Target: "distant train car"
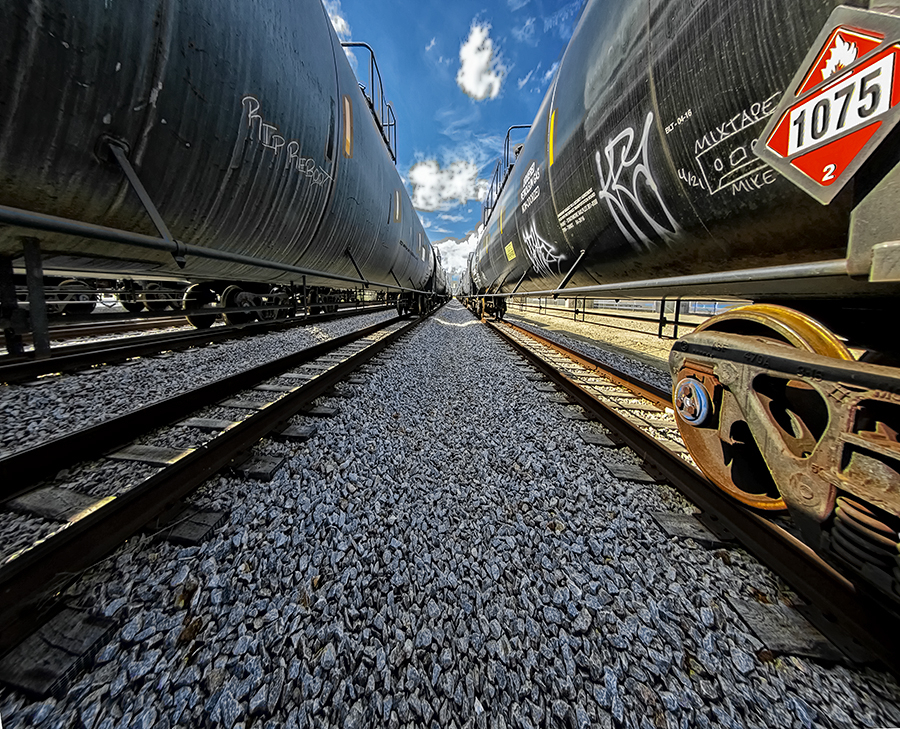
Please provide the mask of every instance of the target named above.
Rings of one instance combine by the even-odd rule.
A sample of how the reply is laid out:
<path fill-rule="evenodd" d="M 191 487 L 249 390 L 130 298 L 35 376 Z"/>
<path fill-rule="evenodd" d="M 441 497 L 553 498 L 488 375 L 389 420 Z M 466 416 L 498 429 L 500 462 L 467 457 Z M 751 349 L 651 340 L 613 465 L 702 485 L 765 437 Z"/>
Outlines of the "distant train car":
<path fill-rule="evenodd" d="M 38 239 L 45 275 L 73 279 L 92 277 L 188 281 L 187 303 L 236 305 L 284 295 L 286 286 L 304 284 L 322 297 L 341 283 L 403 290 L 409 304 L 434 276 L 434 252 L 392 161 L 393 111 L 378 98 L 364 95 L 320 0 L 258 0 L 201 0 L 150 5 L 61 0 L 49 8 L 35 0 L 9 0 L 0 31 L 0 222 L 0 256 L 22 269 L 23 238 Z"/>
<path fill-rule="evenodd" d="M 715 317 L 675 345 L 671 360 L 679 425 L 689 452 L 713 482 L 749 507 L 764 510 L 788 509 L 807 542 L 842 567 L 852 569 L 896 599 L 900 596 L 900 574 L 896 561 L 900 523 L 900 342 L 894 332 L 900 292 L 900 215 L 897 204 L 900 152 L 900 17 L 836 4 L 831 1 L 589 0 L 514 166 L 505 160 L 485 202 L 484 230 L 469 266 L 480 305 L 501 313 L 511 291 L 621 297 L 737 297 L 759 302 Z M 857 361 L 840 337 L 870 351 Z"/>

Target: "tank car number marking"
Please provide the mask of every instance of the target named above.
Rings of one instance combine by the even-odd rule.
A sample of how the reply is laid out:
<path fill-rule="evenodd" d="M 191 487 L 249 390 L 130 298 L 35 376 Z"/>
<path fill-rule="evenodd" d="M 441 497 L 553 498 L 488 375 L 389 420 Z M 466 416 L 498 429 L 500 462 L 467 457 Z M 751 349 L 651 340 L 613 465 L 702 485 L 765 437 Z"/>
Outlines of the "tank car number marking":
<path fill-rule="evenodd" d="M 564 233 L 585 221 L 586 213 L 599 203 L 595 191 L 589 188 L 565 208 L 558 213 L 558 220 Z"/>
<path fill-rule="evenodd" d="M 540 194 L 540 188 L 538 185 L 541 175 L 541 168 L 533 161 L 523 177 L 520 194 L 521 209 L 523 213 L 535 202 Z"/>

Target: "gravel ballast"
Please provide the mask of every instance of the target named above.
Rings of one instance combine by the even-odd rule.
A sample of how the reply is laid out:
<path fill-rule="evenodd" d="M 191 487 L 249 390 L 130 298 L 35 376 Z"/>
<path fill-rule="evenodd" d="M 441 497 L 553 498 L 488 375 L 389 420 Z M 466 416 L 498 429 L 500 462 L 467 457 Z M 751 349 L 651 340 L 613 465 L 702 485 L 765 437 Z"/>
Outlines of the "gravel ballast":
<path fill-rule="evenodd" d="M 317 420 L 318 433 L 304 444 L 261 443 L 258 452 L 286 454 L 286 463 L 270 483 L 217 475 L 194 494 L 194 504 L 228 509 L 225 524 L 201 547 L 184 548 L 136 537 L 69 589 L 70 602 L 119 618 L 120 627 L 91 670 L 76 681 L 59 701 L 32 702 L 5 688 L 0 694 L 3 727 L 35 726 L 146 727 L 509 727 L 867 727 L 900 725 L 898 684 L 882 673 L 767 653 L 730 607 L 727 596 L 778 602 L 786 593 L 778 578 L 739 549 L 706 551 L 691 540 L 668 539 L 651 518 L 652 511 L 690 511 L 690 506 L 668 486 L 618 481 L 607 470 L 610 463 L 639 463 L 632 452 L 585 445 L 579 431 L 601 432 L 597 424 L 562 419 L 563 408 L 536 391 L 514 352 L 457 304 L 450 304 L 369 367 L 363 384 L 342 387 L 352 397 L 328 402 L 341 408 L 337 417 Z"/>
<path fill-rule="evenodd" d="M 0 411 L 5 415 L 0 421 L 0 457 L 54 437 L 97 423 L 130 410 L 145 406 L 175 394 L 213 381 L 316 344 L 366 327 L 396 316 L 393 311 L 384 311 L 266 334 L 166 354 L 161 357 L 150 356 L 123 364 L 105 366 L 74 374 L 45 377 L 36 382 L 22 385 L 0 385 Z"/>
<path fill-rule="evenodd" d="M 595 324 L 576 322 L 552 322 L 552 326 L 539 321 L 538 315 L 531 315 L 527 318 L 513 315 L 505 317 L 511 323 L 576 351 L 611 367 L 632 375 L 638 379 L 668 390 L 672 387 L 671 376 L 664 360 L 633 355 L 623 352 L 622 340 L 617 337 L 617 330 L 606 329 Z M 613 350 L 609 346 L 609 340 L 620 342 Z M 587 338 L 600 337 L 602 334 L 602 339 L 586 341 Z M 640 334 L 649 339 L 651 335 Z M 550 317 L 540 317 L 546 321 Z"/>

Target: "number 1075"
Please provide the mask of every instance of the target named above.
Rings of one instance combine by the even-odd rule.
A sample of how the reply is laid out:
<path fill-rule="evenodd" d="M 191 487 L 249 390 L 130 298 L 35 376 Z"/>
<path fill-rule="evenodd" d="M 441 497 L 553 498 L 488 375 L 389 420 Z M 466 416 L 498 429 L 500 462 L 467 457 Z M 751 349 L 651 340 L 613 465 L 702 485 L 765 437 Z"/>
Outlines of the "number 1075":
<path fill-rule="evenodd" d="M 861 68 L 842 81 L 825 89 L 803 104 L 791 111 L 791 127 L 788 154 L 792 155 L 862 125 L 889 110 L 893 83 L 894 53 L 890 53 L 875 63 Z"/>

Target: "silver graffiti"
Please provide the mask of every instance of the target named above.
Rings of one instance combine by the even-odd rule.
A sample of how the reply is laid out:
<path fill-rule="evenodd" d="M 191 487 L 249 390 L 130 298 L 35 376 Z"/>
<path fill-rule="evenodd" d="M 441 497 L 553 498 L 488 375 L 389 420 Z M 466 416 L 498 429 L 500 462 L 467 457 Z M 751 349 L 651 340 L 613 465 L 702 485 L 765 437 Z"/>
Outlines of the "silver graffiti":
<path fill-rule="evenodd" d="M 598 198 L 606 202 L 609 210 L 620 230 L 632 246 L 639 250 L 650 248 L 652 237 L 660 238 L 671 243 L 682 230 L 666 207 L 649 166 L 648 139 L 653 120 L 653 113 L 648 111 L 639 143 L 635 146 L 635 130 L 630 127 L 621 132 L 604 146 L 603 153 L 596 151 L 595 157 L 600 186 Z"/>
<path fill-rule="evenodd" d="M 325 170 L 318 166 L 314 159 L 307 157 L 300 156 L 300 144 L 295 140 L 286 140 L 284 136 L 277 134 L 278 127 L 265 121 L 260 112 L 261 103 L 257 98 L 248 95 L 242 98 L 242 104 L 244 119 L 252 135 L 255 128 L 257 141 L 265 148 L 273 150 L 274 157 L 284 156 L 284 169 L 293 169 L 311 180 L 313 185 L 320 186 L 324 184 L 326 179 L 332 179 Z"/>
<path fill-rule="evenodd" d="M 557 255 L 552 244 L 545 240 L 537 233 L 535 221 L 533 219 L 523 231 L 523 237 L 526 249 L 526 254 L 533 266 L 534 271 L 542 275 L 558 274 L 560 264 L 566 257 L 562 255 Z"/>

